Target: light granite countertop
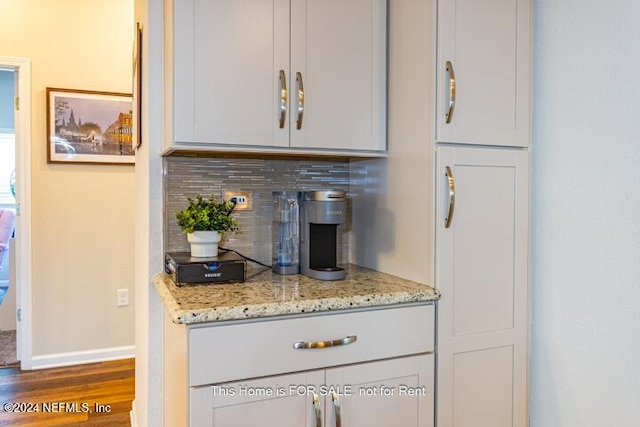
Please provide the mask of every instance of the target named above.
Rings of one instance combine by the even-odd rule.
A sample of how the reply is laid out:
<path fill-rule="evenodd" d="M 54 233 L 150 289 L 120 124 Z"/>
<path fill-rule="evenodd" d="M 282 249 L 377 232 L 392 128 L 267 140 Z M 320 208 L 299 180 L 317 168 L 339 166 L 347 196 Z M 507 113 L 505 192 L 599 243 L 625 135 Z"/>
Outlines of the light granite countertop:
<path fill-rule="evenodd" d="M 154 275 L 153 282 L 173 322 L 180 324 L 247 319 L 292 314 L 308 313 L 367 307 L 439 300 L 440 292 L 432 287 L 353 265 L 348 265 L 346 279 L 337 281 L 320 281 L 301 275 L 279 275 L 266 268 L 248 269 L 246 282 L 241 283 L 176 286 L 168 274 Z"/>

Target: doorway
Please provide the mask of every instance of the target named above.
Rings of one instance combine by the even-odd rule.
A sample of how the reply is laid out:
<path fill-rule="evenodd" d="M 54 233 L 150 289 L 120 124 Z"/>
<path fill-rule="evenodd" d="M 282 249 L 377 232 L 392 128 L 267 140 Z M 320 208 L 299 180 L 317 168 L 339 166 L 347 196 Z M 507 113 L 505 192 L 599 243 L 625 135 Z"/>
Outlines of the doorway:
<path fill-rule="evenodd" d="M 15 227 L 16 204 L 15 195 L 15 116 L 14 112 L 15 104 L 15 71 L 11 69 L 0 69 L 0 367 L 16 366 L 18 362 L 17 355 L 16 328 L 16 286 L 13 272 L 14 260 L 13 242 Z"/>
<path fill-rule="evenodd" d="M 31 343 L 31 271 L 30 170 L 31 165 L 30 138 L 31 128 L 30 115 L 31 102 L 30 83 L 30 60 L 25 58 L 7 57 L 0 56 L 0 159 L 0 230 L 0 294 L 3 300 L 0 306 L 0 357 L 4 357 L 0 364 L 21 361 L 21 369 L 31 369 L 32 364 Z M 15 358 L 5 358 L 1 346 L 8 341 L 15 344 Z"/>

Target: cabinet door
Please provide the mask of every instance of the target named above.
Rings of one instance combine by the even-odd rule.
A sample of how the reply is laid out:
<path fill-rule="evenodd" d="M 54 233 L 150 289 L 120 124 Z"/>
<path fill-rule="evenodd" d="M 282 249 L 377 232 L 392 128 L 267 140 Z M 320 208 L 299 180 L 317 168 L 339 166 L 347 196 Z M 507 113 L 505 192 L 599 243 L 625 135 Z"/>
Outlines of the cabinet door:
<path fill-rule="evenodd" d="M 438 174 L 436 241 L 436 283 L 443 295 L 438 303 L 438 387 L 438 427 L 523 427 L 527 426 L 528 338 L 528 245 L 529 167 L 527 150 L 518 149 L 439 147 L 437 151 Z M 445 220 L 448 216 L 450 220 L 447 228 Z"/>
<path fill-rule="evenodd" d="M 291 147 L 366 150 L 386 150 L 386 99 L 386 2 L 382 0 L 291 0 L 291 7 L 291 109 Z M 297 95 L 302 88 L 304 95 L 304 101 Z M 301 122 L 299 108 L 304 105 Z"/>
<path fill-rule="evenodd" d="M 299 427 L 304 426 L 315 427 L 319 425 L 316 421 L 321 418 L 324 400 L 319 394 L 320 385 L 324 382 L 324 371 L 310 371 L 312 372 L 276 376 L 259 379 L 235 382 L 210 386 L 191 388 L 191 397 L 190 426 L 228 427 L 237 426 L 288 427 Z"/>
<path fill-rule="evenodd" d="M 437 115 L 437 141 L 444 142 L 525 147 L 529 145 L 530 135 L 531 51 L 531 0 L 439 0 L 438 5 L 438 63 L 437 68 L 438 90 Z M 451 90 L 455 85 L 455 97 Z M 450 112 L 450 123 L 446 118 Z M 450 109 L 455 98 L 455 106 Z"/>
<path fill-rule="evenodd" d="M 339 425 L 377 427 L 399 426 L 408 427 L 433 427 L 434 421 L 434 355 L 422 355 L 328 369 L 326 373 L 326 390 L 339 389 L 345 392 L 335 400 L 330 394 L 325 397 L 325 426 L 335 426 Z M 340 423 L 336 422 L 336 417 L 340 417 Z"/>
<path fill-rule="evenodd" d="M 289 0 L 264 1 L 260 0 L 174 0 L 173 19 L 173 84 L 174 140 L 179 143 L 211 143 L 220 144 L 288 146 L 288 124 L 285 120 L 280 128 L 280 69 L 284 72 L 287 88 L 289 84 Z"/>

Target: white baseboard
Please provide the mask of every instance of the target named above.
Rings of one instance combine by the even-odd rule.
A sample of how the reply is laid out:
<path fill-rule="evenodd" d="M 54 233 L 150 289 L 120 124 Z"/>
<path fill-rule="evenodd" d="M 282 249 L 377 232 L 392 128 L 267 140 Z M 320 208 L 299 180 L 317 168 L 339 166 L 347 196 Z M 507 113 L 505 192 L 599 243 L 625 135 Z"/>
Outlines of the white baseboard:
<path fill-rule="evenodd" d="M 137 427 L 137 415 L 135 398 L 132 402 L 132 408 L 130 412 L 130 421 L 131 427 Z"/>
<path fill-rule="evenodd" d="M 135 346 L 123 346 L 121 347 L 115 347 L 92 350 L 63 353 L 52 354 L 33 356 L 31 359 L 31 369 L 40 369 L 90 363 L 124 359 L 135 357 Z"/>

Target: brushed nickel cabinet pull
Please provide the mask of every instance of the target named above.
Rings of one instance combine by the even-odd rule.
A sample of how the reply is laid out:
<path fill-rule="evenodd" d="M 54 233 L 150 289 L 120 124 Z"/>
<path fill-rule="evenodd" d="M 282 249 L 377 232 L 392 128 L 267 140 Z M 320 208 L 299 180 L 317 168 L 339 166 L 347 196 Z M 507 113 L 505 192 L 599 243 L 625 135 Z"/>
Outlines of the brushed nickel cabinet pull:
<path fill-rule="evenodd" d="M 341 404 L 339 396 L 334 392 L 332 392 L 331 395 L 332 404 L 334 409 L 335 419 L 335 427 L 341 427 L 342 423 L 341 418 Z"/>
<path fill-rule="evenodd" d="M 447 179 L 448 199 L 448 210 L 445 216 L 444 221 L 445 228 L 449 228 L 451 224 L 453 218 L 455 205 L 455 187 L 453 174 L 451 169 L 448 165 L 445 168 L 445 175 Z"/>
<path fill-rule="evenodd" d="M 314 409 L 315 415 L 315 426 L 318 427 L 322 427 L 322 416 L 320 407 L 319 402 L 319 398 L 318 394 L 314 394 L 313 397 L 312 404 Z"/>
<path fill-rule="evenodd" d="M 341 339 L 322 341 L 310 342 L 300 341 L 293 344 L 294 349 L 317 349 L 347 345 L 351 344 L 357 341 L 357 336 L 352 335 Z"/>
<path fill-rule="evenodd" d="M 304 107 L 305 100 L 304 95 L 304 90 L 302 74 L 300 72 L 296 72 L 296 79 L 298 91 L 298 100 L 297 113 L 296 127 L 298 130 L 302 128 L 303 121 Z"/>
<path fill-rule="evenodd" d="M 287 97 L 286 76 L 284 70 L 280 70 L 279 73 L 280 86 L 279 109 L 280 113 L 279 124 L 279 128 L 284 128 L 286 123 L 287 101 Z"/>
<path fill-rule="evenodd" d="M 455 106 L 456 98 L 456 84 L 454 71 L 452 63 L 446 60 L 445 69 L 449 77 L 449 104 L 447 113 L 445 115 L 445 123 L 449 124 L 452 119 Z"/>

